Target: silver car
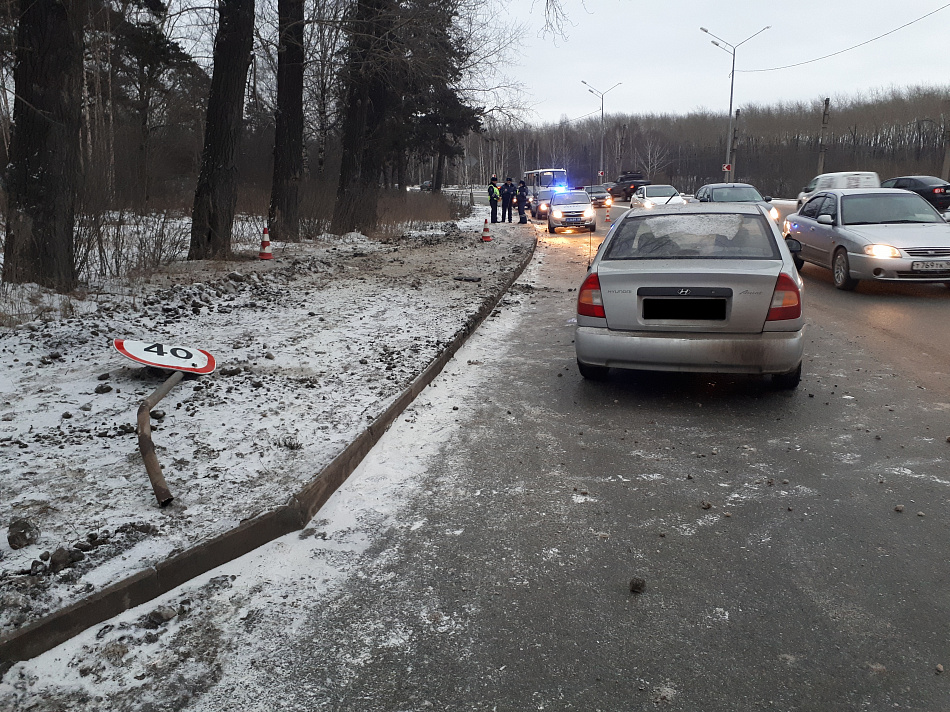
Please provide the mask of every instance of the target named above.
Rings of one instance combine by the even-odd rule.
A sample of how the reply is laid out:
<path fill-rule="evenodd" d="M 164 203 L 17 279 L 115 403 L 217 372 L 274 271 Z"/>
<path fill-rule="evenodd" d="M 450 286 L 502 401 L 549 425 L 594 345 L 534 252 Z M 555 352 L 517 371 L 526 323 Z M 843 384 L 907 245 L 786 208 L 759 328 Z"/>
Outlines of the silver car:
<path fill-rule="evenodd" d="M 552 198 L 548 215 L 548 231 L 553 234 L 559 228 L 568 228 L 581 229 L 592 232 L 596 231 L 596 217 L 590 196 L 585 190 L 575 190 L 555 194 Z"/>
<path fill-rule="evenodd" d="M 941 282 L 950 285 L 950 227 L 941 215 L 921 196 L 901 189 L 864 189 L 829 190 L 819 193 L 806 202 L 799 211 L 788 216 L 783 225 L 784 234 L 799 241 L 802 248 L 795 261 L 800 268 L 806 261 L 831 269 L 834 285 L 841 290 L 853 290 L 861 279 L 882 281 Z"/>
<path fill-rule="evenodd" d="M 626 212 L 606 236 L 578 293 L 575 344 L 578 367 L 585 379 L 604 379 L 610 367 L 662 371 L 771 374 L 773 383 L 780 388 L 796 388 L 800 380 L 803 351 L 802 281 L 793 263 L 792 253 L 798 246 L 794 240 L 785 241 L 764 208 L 757 205 L 705 203 Z"/>

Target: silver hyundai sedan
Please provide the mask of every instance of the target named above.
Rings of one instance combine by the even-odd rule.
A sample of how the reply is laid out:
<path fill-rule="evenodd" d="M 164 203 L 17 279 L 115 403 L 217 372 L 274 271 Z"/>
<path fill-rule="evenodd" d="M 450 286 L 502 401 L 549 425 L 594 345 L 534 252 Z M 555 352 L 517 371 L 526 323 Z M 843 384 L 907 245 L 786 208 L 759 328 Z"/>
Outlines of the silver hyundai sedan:
<path fill-rule="evenodd" d="M 794 265 L 791 251 L 801 249 L 796 239 L 785 240 L 763 207 L 757 205 L 704 203 L 626 212 L 605 238 L 578 293 L 575 345 L 579 373 L 587 379 L 603 379 L 611 367 L 660 371 L 771 374 L 775 386 L 792 390 L 800 383 L 804 341 L 802 307 L 802 281 Z"/>

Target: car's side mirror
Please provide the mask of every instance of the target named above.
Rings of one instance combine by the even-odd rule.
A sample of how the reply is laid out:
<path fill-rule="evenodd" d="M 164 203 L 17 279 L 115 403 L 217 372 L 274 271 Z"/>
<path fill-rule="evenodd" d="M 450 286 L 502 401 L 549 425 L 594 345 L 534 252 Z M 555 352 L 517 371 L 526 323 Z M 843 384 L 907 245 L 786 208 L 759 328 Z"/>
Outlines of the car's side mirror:
<path fill-rule="evenodd" d="M 834 220 L 831 215 L 824 214 L 817 217 L 817 221 L 819 224 L 832 226 L 834 224 Z"/>
<path fill-rule="evenodd" d="M 791 254 L 797 254 L 801 252 L 802 248 L 801 242 L 794 238 L 789 237 L 785 239 L 786 246 Z"/>
<path fill-rule="evenodd" d="M 770 202 L 773 200 L 772 196 L 764 196 L 763 199 L 766 202 Z"/>

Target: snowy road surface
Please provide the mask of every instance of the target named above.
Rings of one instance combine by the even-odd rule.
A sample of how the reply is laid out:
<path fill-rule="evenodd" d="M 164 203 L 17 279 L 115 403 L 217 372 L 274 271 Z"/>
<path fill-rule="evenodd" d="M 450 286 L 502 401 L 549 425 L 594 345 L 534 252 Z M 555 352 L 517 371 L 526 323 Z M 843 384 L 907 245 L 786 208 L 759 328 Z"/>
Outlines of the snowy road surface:
<path fill-rule="evenodd" d="M 15 710 L 552 710 L 945 710 L 950 697 L 944 666 L 950 664 L 947 510 L 947 357 L 916 373 L 913 359 L 845 330 L 848 307 L 829 299 L 812 307 L 803 383 L 795 393 L 775 392 L 759 379 L 613 373 L 605 383 L 585 383 L 576 372 L 571 341 L 574 292 L 588 263 L 586 238 L 543 235 L 536 257 L 498 317 L 489 320 L 388 434 L 305 532 L 282 539 L 9 672 L 0 688 L 0 702 Z M 646 581 L 642 593 L 629 592 L 633 577 Z M 932 290 L 917 301 L 944 298 Z"/>

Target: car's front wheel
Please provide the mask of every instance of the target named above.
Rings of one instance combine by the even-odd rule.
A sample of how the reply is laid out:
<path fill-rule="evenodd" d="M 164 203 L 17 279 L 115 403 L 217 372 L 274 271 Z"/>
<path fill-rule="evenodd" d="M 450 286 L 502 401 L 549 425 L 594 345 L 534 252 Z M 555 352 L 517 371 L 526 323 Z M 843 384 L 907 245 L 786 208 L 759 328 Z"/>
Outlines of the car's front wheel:
<path fill-rule="evenodd" d="M 798 387 L 801 380 L 802 366 L 801 362 L 795 370 L 784 374 L 774 374 L 772 378 L 773 385 L 778 389 L 785 390 L 792 390 Z"/>
<path fill-rule="evenodd" d="M 602 380 L 606 378 L 609 371 L 609 367 L 586 364 L 577 359 L 578 369 L 583 378 L 590 380 Z"/>
<path fill-rule="evenodd" d="M 796 269 L 800 271 L 803 266 L 804 266 L 805 262 L 803 259 L 796 255 L 792 255 L 792 259 Z"/>
<path fill-rule="evenodd" d="M 548 232 L 554 234 L 552 233 L 556 233 L 556 229 L 551 223 L 549 219 L 548 224 Z"/>
<path fill-rule="evenodd" d="M 832 274 L 835 287 L 841 290 L 850 291 L 854 290 L 858 284 L 858 280 L 852 278 L 850 274 L 850 266 L 846 250 L 842 248 L 836 251 L 832 263 Z"/>

